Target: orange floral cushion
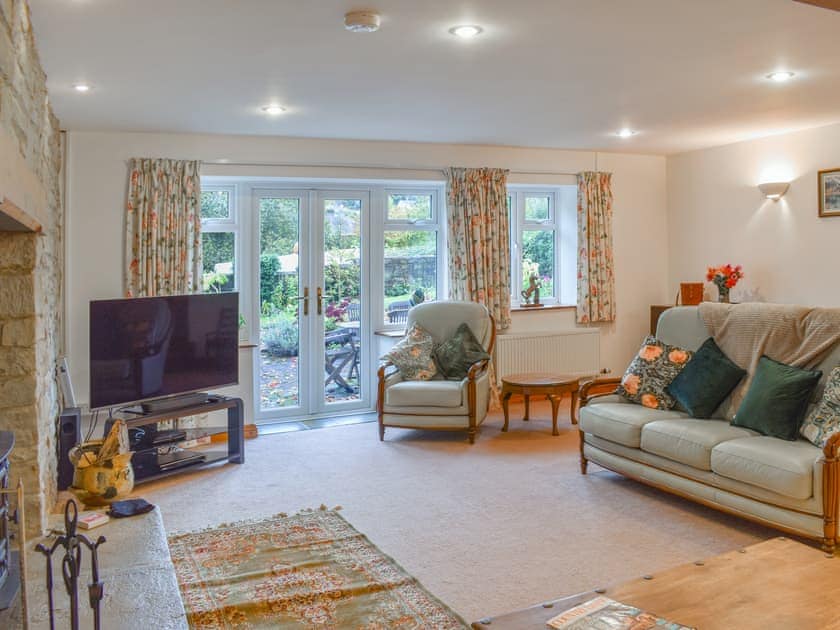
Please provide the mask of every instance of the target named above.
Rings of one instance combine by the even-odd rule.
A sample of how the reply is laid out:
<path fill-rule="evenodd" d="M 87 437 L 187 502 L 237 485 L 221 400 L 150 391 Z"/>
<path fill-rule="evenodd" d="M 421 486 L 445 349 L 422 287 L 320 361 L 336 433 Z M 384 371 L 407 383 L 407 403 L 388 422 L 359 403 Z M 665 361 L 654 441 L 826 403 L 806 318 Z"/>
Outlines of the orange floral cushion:
<path fill-rule="evenodd" d="M 675 346 L 671 346 L 658 340 L 653 336 L 648 336 L 627 369 L 616 392 L 632 401 L 653 409 L 670 409 L 675 406 L 676 402 L 666 389 L 690 360 L 693 352 Z"/>

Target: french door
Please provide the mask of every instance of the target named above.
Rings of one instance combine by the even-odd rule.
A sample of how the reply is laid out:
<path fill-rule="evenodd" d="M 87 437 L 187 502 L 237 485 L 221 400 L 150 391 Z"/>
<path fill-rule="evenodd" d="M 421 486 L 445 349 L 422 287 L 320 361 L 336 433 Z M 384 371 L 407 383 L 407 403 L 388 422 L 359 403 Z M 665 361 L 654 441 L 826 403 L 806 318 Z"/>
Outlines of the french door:
<path fill-rule="evenodd" d="M 259 281 L 254 283 L 257 297 L 259 347 L 255 355 L 255 385 L 259 421 L 345 412 L 371 407 L 371 385 L 369 352 L 371 331 L 363 323 L 368 321 L 367 283 L 369 264 L 368 247 L 370 193 L 365 190 L 299 190 L 272 188 L 253 190 L 254 212 L 257 223 Z"/>

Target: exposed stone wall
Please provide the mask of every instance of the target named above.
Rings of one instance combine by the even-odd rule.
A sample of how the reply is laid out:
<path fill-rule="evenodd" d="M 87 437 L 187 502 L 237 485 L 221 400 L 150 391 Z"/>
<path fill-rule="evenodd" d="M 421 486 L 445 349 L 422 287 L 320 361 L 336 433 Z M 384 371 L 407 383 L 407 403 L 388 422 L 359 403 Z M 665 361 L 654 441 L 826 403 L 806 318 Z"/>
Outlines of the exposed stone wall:
<path fill-rule="evenodd" d="M 0 0 L 0 196 L 5 196 L 42 224 L 42 234 L 0 233 L 0 427 L 14 431 L 16 440 L 12 461 L 13 480 L 18 475 L 23 479 L 27 498 L 27 520 L 31 532 L 43 529 L 56 493 L 56 468 L 55 445 L 59 400 L 55 368 L 61 346 L 62 278 L 62 213 L 60 175 L 61 153 L 59 125 L 50 107 L 46 86 L 46 77 L 39 60 L 30 21 L 29 7 L 25 0 Z"/>

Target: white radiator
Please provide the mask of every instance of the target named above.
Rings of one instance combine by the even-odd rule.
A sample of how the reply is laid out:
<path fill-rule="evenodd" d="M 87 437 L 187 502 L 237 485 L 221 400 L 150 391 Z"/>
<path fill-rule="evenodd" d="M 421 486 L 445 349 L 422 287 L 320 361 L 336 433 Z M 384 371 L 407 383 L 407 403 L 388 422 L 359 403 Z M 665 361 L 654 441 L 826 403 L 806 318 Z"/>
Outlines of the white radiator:
<path fill-rule="evenodd" d="M 497 336 L 495 355 L 497 379 L 501 382 L 502 377 L 509 374 L 528 372 L 547 372 L 580 376 L 596 376 L 600 371 L 600 335 L 598 329 L 581 329 L 579 330 L 502 334 Z"/>

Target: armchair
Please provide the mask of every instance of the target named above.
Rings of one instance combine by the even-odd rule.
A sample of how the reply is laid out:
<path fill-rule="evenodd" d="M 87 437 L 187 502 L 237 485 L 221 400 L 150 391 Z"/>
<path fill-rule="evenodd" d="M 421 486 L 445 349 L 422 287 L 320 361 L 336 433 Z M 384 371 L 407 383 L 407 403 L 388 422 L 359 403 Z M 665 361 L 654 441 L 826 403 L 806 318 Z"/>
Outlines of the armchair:
<path fill-rule="evenodd" d="M 384 440 L 385 427 L 390 427 L 441 430 L 466 431 L 471 445 L 474 441 L 477 429 L 486 417 L 490 399 L 489 360 L 481 360 L 472 365 L 466 377 L 459 381 L 447 380 L 439 375 L 428 381 L 402 380 L 399 371 L 389 362 L 382 363 L 378 371 L 378 393 L 377 406 L 380 440 Z M 439 301 L 419 304 L 408 311 L 406 325 L 408 330 L 416 323 L 430 333 L 437 344 L 452 337 L 460 324 L 466 322 L 488 353 L 492 355 L 495 339 L 495 321 L 484 306 L 473 302 L 451 301 Z"/>

